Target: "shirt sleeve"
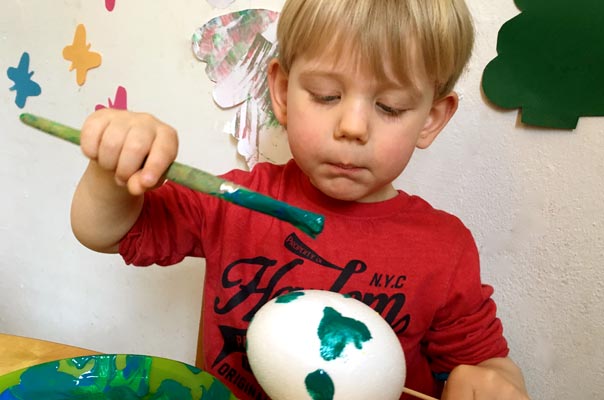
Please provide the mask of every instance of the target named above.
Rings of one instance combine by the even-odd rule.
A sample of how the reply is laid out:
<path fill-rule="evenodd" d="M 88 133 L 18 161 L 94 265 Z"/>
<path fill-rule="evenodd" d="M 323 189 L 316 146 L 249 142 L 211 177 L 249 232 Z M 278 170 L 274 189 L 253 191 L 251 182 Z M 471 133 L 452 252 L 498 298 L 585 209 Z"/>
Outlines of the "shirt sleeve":
<path fill-rule="evenodd" d="M 162 187 L 146 193 L 143 208 L 137 222 L 120 242 L 119 251 L 126 263 L 141 266 L 155 264 L 163 266 L 176 264 L 188 256 L 202 257 L 204 253 L 201 238 L 204 220 L 201 211 L 199 196 L 191 190 L 171 182 L 166 182 Z"/>
<path fill-rule="evenodd" d="M 468 231 L 469 237 L 450 282 L 446 300 L 442 307 L 437 311 L 431 327 L 425 336 L 424 345 L 425 350 L 431 362 L 431 368 L 435 374 L 447 373 L 460 364 L 467 364 L 474 365 L 490 358 L 507 356 L 509 350 L 505 339 L 501 322 L 496 315 L 496 305 L 492 298 L 493 287 L 481 283 L 478 251 L 471 235 Z"/>
<path fill-rule="evenodd" d="M 154 190 L 146 192 L 143 208 L 137 222 L 120 242 L 119 252 L 127 264 L 142 266 L 154 264 L 165 266 L 178 263 L 188 256 L 195 257 L 205 257 L 208 249 L 203 248 L 209 237 L 218 237 L 225 214 L 229 208 L 226 202 L 208 194 L 201 193 L 167 180 L 164 185 Z M 220 177 L 245 186 L 252 186 L 255 191 L 263 183 L 268 186 L 272 181 L 270 174 L 274 169 L 267 163 L 255 166 L 253 174 L 248 171 L 232 170 Z M 214 240 L 209 242 L 216 244 Z"/>

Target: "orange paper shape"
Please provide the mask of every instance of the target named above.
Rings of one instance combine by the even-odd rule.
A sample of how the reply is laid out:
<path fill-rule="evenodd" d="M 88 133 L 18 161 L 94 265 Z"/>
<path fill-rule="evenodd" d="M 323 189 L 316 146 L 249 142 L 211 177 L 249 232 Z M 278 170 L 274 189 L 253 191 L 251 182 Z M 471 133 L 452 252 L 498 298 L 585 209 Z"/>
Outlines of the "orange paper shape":
<path fill-rule="evenodd" d="M 86 31 L 83 24 L 79 24 L 76 29 L 72 45 L 66 46 L 63 50 L 63 58 L 71 62 L 69 71 L 76 70 L 76 82 L 81 86 L 85 83 L 88 70 L 100 66 L 102 58 L 100 54 L 95 52 L 90 51 L 91 44 L 86 42 Z"/>

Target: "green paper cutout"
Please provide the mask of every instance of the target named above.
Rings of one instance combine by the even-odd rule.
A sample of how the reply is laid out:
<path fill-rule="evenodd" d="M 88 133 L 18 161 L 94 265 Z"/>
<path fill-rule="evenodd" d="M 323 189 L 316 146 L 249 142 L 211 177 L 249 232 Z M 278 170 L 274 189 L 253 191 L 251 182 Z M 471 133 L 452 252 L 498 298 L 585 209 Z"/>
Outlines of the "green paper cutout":
<path fill-rule="evenodd" d="M 494 104 L 507 109 L 522 108 L 522 123 L 549 128 L 575 129 L 580 116 L 604 116 L 604 74 L 601 69 L 604 64 L 604 1 L 598 0 L 516 0 L 516 5 L 522 12 L 502 26 L 499 32 L 497 47 L 498 56 L 489 63 L 484 70 L 482 85 L 485 94 Z"/>

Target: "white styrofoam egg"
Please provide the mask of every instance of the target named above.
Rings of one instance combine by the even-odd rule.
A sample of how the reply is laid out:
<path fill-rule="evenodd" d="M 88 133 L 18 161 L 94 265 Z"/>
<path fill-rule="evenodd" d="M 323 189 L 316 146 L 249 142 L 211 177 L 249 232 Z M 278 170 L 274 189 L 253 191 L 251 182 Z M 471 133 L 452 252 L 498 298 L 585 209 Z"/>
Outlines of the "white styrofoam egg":
<path fill-rule="evenodd" d="M 406 374 L 405 358 L 400 342 L 389 324 L 374 310 L 358 300 L 338 293 L 320 290 L 303 290 L 284 295 L 269 301 L 257 311 L 247 330 L 247 354 L 252 371 L 261 386 L 272 400 L 365 400 L 369 399 L 392 400 L 399 399 L 403 391 Z"/>

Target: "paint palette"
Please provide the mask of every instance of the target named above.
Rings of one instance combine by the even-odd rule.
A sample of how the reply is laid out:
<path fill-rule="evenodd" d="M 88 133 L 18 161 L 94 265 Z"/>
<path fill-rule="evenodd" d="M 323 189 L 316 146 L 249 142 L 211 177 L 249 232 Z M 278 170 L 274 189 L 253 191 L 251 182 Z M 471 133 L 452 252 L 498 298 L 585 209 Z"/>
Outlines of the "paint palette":
<path fill-rule="evenodd" d="M 158 357 L 120 354 L 86 356 L 61 360 L 41 364 L 13 372 L 0 377 L 0 400 L 26 400 L 39 399 L 56 400 L 60 399 L 133 400 L 142 399 L 155 400 L 236 400 L 235 396 L 217 379 L 210 374 L 195 367 L 176 361 Z"/>

